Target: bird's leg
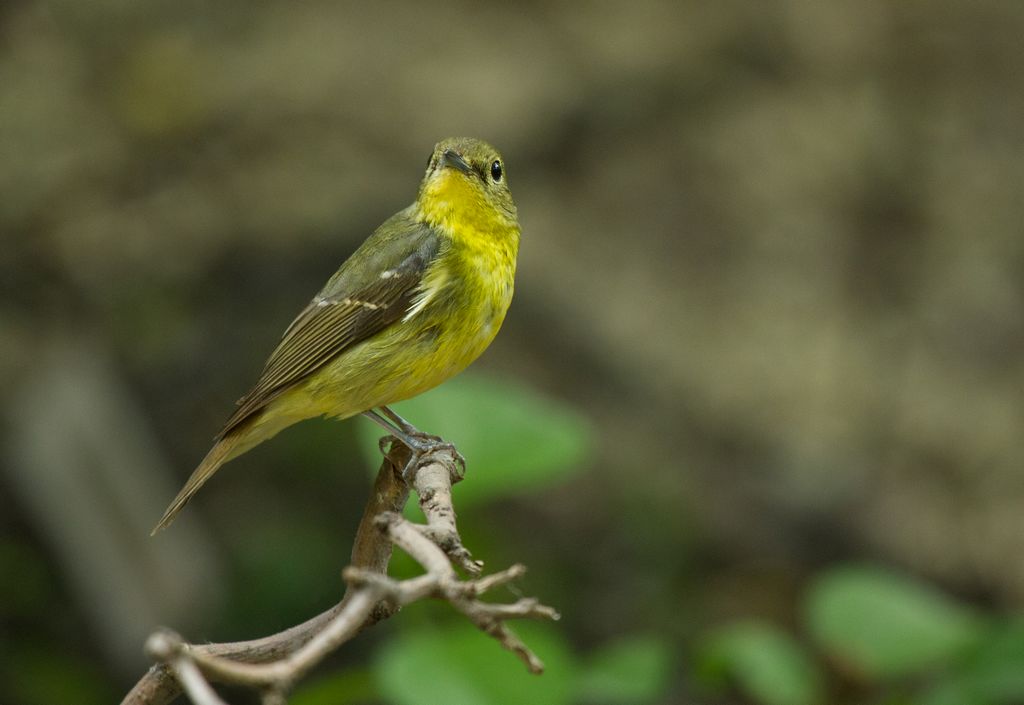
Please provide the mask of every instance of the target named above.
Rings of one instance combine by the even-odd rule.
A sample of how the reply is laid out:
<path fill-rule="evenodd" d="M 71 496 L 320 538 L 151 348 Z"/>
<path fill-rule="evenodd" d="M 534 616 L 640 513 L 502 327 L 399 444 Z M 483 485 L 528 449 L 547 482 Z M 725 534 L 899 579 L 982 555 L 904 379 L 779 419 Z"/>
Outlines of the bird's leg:
<path fill-rule="evenodd" d="M 402 430 L 408 438 L 412 439 L 421 444 L 421 448 L 417 449 L 415 446 L 407 444 L 414 451 L 419 450 L 421 454 L 432 450 L 443 449 L 450 450 L 454 455 L 462 470 L 463 475 L 465 471 L 465 459 L 453 444 L 436 435 L 426 433 L 419 430 L 388 406 L 381 406 L 380 411 Z"/>
<path fill-rule="evenodd" d="M 460 465 L 463 475 L 465 471 L 465 460 L 452 443 L 445 441 L 438 436 L 427 434 L 417 429 L 392 410 L 386 406 L 381 406 L 381 411 L 390 418 L 386 419 L 373 409 L 363 412 L 363 415 L 376 423 L 398 439 L 412 451 L 410 459 L 403 471 L 403 478 L 409 481 L 418 464 L 421 457 L 428 453 L 439 450 L 449 450 L 454 454 L 456 462 Z"/>
<path fill-rule="evenodd" d="M 404 432 L 409 436 L 434 441 L 441 441 L 442 439 L 438 436 L 425 433 L 419 430 L 389 407 L 387 406 L 380 406 L 381 412 Z"/>
<path fill-rule="evenodd" d="M 361 414 L 380 426 L 393 436 L 405 442 L 403 433 L 390 422 L 375 411 L 375 410 L 371 409 L 363 412 Z M 385 437 L 381 439 L 380 449 L 382 453 L 385 453 L 384 446 Z"/>

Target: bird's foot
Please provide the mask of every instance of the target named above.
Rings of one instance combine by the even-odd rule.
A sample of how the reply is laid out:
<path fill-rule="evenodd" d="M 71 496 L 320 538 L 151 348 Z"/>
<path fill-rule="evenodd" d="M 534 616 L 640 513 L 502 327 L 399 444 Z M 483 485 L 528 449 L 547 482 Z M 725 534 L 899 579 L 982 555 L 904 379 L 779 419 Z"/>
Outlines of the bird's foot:
<path fill-rule="evenodd" d="M 465 472 L 465 459 L 452 443 L 445 441 L 438 436 L 418 432 L 414 434 L 405 434 L 398 436 L 399 440 L 409 448 L 411 452 L 410 458 L 402 471 L 402 476 L 407 484 L 411 484 L 416 472 L 424 463 L 424 459 L 436 453 L 445 452 L 450 453 L 455 464 L 458 468 L 452 482 L 463 479 Z"/>
<path fill-rule="evenodd" d="M 363 414 L 382 427 L 409 449 L 410 457 L 402 471 L 402 477 L 410 485 L 416 472 L 423 464 L 425 458 L 435 453 L 444 452 L 450 453 L 455 464 L 458 468 L 453 479 L 453 483 L 463 479 L 465 474 L 465 459 L 452 443 L 446 441 L 439 436 L 426 433 L 419 430 L 385 405 L 380 410 L 389 418 L 386 419 L 372 409 Z M 381 439 L 380 446 L 382 453 L 387 455 L 384 446 L 387 441 L 387 437 Z"/>

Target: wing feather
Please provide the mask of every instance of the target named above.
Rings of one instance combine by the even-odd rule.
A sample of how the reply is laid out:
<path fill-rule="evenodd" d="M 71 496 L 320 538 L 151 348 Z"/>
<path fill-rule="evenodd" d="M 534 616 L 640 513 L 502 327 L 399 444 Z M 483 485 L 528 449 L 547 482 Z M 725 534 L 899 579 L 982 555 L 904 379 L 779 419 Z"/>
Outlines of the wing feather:
<path fill-rule="evenodd" d="M 412 221 L 407 211 L 403 211 L 384 224 L 351 257 L 285 331 L 281 341 L 269 358 L 258 382 L 238 403 L 238 407 L 217 437 L 222 438 L 265 407 L 272 400 L 320 368 L 348 348 L 373 336 L 402 319 L 419 290 L 426 270 L 438 253 L 440 242 L 438 234 L 426 225 Z"/>

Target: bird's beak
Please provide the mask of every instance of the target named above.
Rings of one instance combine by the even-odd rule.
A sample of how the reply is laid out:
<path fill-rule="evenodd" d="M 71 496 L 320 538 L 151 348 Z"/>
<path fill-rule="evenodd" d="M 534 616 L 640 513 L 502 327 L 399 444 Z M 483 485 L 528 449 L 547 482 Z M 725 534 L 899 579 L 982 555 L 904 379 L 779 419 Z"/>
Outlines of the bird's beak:
<path fill-rule="evenodd" d="M 466 174 L 473 174 L 474 172 L 471 166 L 466 162 L 464 158 L 452 149 L 447 149 L 442 153 L 441 164 L 442 167 L 452 167 Z"/>

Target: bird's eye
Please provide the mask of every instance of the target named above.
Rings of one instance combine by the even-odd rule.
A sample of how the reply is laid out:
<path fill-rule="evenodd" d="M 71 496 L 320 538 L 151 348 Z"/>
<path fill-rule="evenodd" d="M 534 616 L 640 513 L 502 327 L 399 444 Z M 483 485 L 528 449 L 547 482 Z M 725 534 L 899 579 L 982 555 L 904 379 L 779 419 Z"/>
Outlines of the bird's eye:
<path fill-rule="evenodd" d="M 492 164 L 490 169 L 492 178 L 495 182 L 499 182 L 501 180 L 503 172 L 501 162 L 496 159 Z"/>

